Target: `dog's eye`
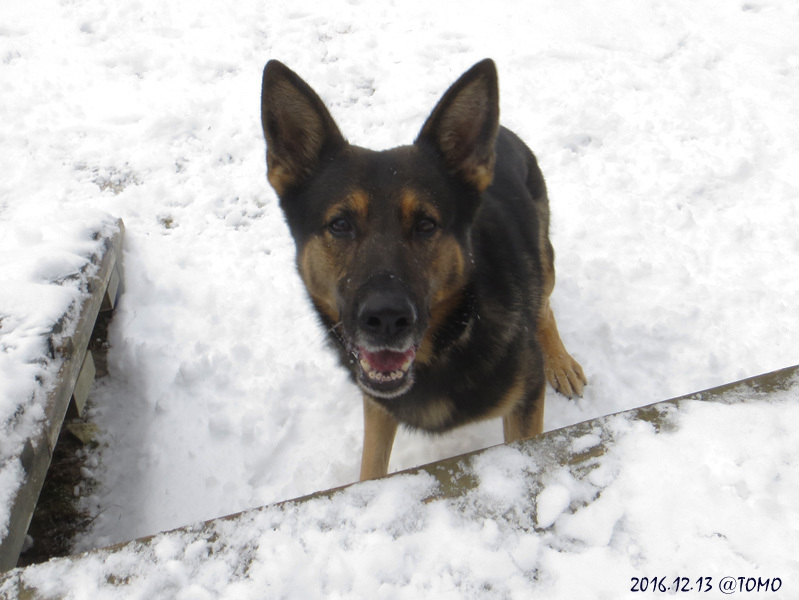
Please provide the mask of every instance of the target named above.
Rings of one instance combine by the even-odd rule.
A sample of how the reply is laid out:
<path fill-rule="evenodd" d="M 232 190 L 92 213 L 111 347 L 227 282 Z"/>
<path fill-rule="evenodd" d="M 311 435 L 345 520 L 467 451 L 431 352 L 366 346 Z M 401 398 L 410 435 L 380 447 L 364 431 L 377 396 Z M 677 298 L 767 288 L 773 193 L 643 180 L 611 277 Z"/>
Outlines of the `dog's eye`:
<path fill-rule="evenodd" d="M 351 222 L 347 218 L 339 217 L 330 222 L 328 225 L 328 229 L 334 236 L 343 237 L 347 237 L 352 235 L 354 231 L 354 228 Z"/>
<path fill-rule="evenodd" d="M 414 229 L 417 234 L 425 236 L 428 236 L 434 233 L 438 227 L 435 221 L 429 218 L 420 218 L 416 223 Z"/>

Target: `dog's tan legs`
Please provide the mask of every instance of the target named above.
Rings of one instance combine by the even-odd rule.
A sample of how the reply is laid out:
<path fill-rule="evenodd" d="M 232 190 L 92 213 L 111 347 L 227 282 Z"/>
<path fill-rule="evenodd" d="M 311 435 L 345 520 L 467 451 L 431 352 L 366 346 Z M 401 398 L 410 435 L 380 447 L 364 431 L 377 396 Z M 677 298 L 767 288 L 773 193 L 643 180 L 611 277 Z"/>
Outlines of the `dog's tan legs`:
<path fill-rule="evenodd" d="M 539 340 L 544 354 L 545 364 L 545 372 L 547 379 L 555 390 L 570 398 L 575 395 L 582 396 L 583 388 L 587 384 L 587 380 L 580 365 L 569 354 L 566 350 L 559 334 L 553 312 L 547 299 L 539 317 L 538 330 Z"/>
<path fill-rule="evenodd" d="M 538 398 L 535 403 L 535 407 L 532 411 L 525 415 L 517 411 L 514 411 L 507 415 L 503 416 L 503 429 L 504 439 L 506 443 L 538 435 L 543 432 L 544 406 L 545 389 L 542 387 Z"/>
<path fill-rule="evenodd" d="M 544 281 L 542 306 L 539 313 L 537 326 L 539 340 L 544 356 L 546 378 L 555 390 L 571 399 L 575 394 L 582 396 L 583 388 L 588 382 L 581 367 L 567 352 L 560 337 L 549 299 L 555 286 L 554 252 L 549 241 L 546 225 L 548 219 L 541 219 L 539 237 L 541 241 L 541 252 Z"/>
<path fill-rule="evenodd" d="M 364 438 L 360 477 L 360 481 L 381 477 L 387 474 L 389 461 L 397 428 L 397 421 L 372 399 L 365 394 L 363 398 L 364 418 Z"/>

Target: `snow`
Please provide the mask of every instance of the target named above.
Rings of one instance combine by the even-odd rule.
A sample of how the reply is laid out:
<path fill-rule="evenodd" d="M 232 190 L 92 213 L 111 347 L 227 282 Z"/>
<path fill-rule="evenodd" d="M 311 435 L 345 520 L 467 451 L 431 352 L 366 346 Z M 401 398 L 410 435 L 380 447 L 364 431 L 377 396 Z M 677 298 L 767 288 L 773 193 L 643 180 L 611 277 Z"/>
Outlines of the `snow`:
<path fill-rule="evenodd" d="M 26 440 L 37 437 L 44 415 L 48 391 L 52 389 L 62 359 L 52 351 L 62 337 L 72 336 L 82 300 L 87 296 L 87 281 L 96 268 L 91 262 L 92 257 L 101 251 L 101 240 L 95 238 L 110 230 L 114 221 L 110 216 L 94 211 L 85 211 L 83 218 L 70 220 L 68 215 L 59 212 L 36 219 L 5 219 L 6 211 L 0 213 L 0 311 L 0 538 L 8 532 L 11 505 L 25 473 L 19 460 Z"/>
<path fill-rule="evenodd" d="M 410 142 L 446 86 L 476 61 L 491 55 L 499 67 L 502 121 L 521 135 L 537 154 L 550 190 L 558 282 L 553 299 L 562 338 L 590 379 L 584 398 L 572 402 L 548 392 L 546 430 L 799 363 L 799 239 L 794 228 L 799 216 L 799 8 L 790 0 L 737 3 L 723 0 L 524 2 L 280 2 L 60 2 L 37 0 L 4 6 L 0 27 L 0 244 L 3 275 L 0 298 L 19 298 L 3 309 L 2 337 L 32 310 L 42 324 L 72 300 L 46 297 L 68 287 L 41 284 L 77 266 L 89 250 L 84 232 L 108 214 L 125 220 L 125 288 L 110 330 L 109 377 L 94 384 L 91 413 L 103 432 L 96 492 L 81 499 L 97 518 L 75 550 L 93 548 L 349 483 L 357 478 L 361 436 L 361 399 L 328 350 L 294 269 L 294 247 L 265 174 L 259 110 L 261 68 L 269 57 L 285 61 L 320 93 L 351 142 L 379 149 Z M 420 476 L 362 488 L 389 508 L 347 513 L 352 533 L 332 535 L 323 527 L 292 525 L 292 511 L 266 510 L 262 534 L 201 573 L 179 555 L 186 546 L 173 540 L 175 557 L 153 558 L 153 584 L 141 579 L 136 597 L 155 597 L 167 588 L 189 599 L 224 588 L 231 598 L 255 593 L 233 562 L 243 551 L 261 561 L 254 579 L 281 581 L 286 594 L 303 585 L 377 594 L 463 596 L 460 583 L 502 585 L 512 597 L 534 570 L 559 596 L 620 597 L 639 565 L 698 576 L 759 559 L 763 571 L 797 572 L 786 545 L 759 543 L 748 554 L 738 513 L 775 532 L 771 517 L 781 509 L 785 527 L 796 525 L 794 474 L 774 459 L 776 482 L 761 482 L 750 460 L 766 467 L 771 451 L 789 459 L 791 432 L 774 428 L 787 421 L 761 407 L 746 407 L 751 426 L 734 436 L 713 438 L 726 412 L 695 421 L 720 447 L 689 444 L 704 460 L 737 457 L 717 465 L 683 464 L 681 447 L 639 431 L 617 460 L 670 499 L 654 524 L 645 519 L 648 494 L 607 496 L 574 512 L 591 491 L 556 476 L 537 507 L 530 508 L 511 474 L 527 464 L 506 450 L 484 502 L 517 507 L 537 523 L 557 529 L 585 551 L 547 550 L 547 537 L 513 535 L 505 524 L 477 525 L 435 503 L 415 514 L 424 521 L 402 532 L 412 545 L 394 549 L 385 528 L 417 504 L 426 483 Z M 501 442 L 500 422 L 487 422 L 439 437 L 400 432 L 389 468 L 399 470 Z M 0 351 L 0 404 L 28 402 L 39 345 L 26 337 L 19 356 Z M 87 557 L 83 575 L 55 562 L 52 584 L 97 591 L 107 567 Z M 433 575 L 423 566 L 471 546 L 475 551 Z M 621 546 L 619 522 L 635 524 L 629 548 Z M 604 577 L 620 556 L 630 568 L 623 577 Z M 655 541 L 684 520 L 677 543 Z M 730 527 L 729 541 L 708 534 L 715 525 Z M 589 438 L 574 442 L 579 453 L 598 441 Z"/>
<path fill-rule="evenodd" d="M 603 428 L 613 437 L 601 456 L 587 464 L 540 470 L 547 450 L 546 445 L 496 447 L 462 460 L 463 474 L 474 484 L 459 497 L 439 496 L 438 480 L 425 470 L 349 487 L 332 494 L 257 510 L 201 528 L 190 527 L 157 536 L 145 545 L 135 542 L 115 549 L 86 554 L 73 560 L 59 559 L 15 573 L 0 590 L 12 594 L 17 583 L 45 598 L 312 598 L 637 598 L 632 577 L 657 577 L 673 590 L 676 578 L 687 578 L 696 593 L 697 579 L 709 576 L 712 589 L 701 597 L 724 598 L 719 588 L 724 577 L 744 578 L 744 589 L 758 579 L 787 593 L 799 575 L 799 482 L 793 468 L 799 458 L 799 434 L 789 425 L 799 419 L 799 380 L 791 390 L 773 394 L 768 400 L 743 397 L 740 404 L 725 405 L 689 399 L 667 414 L 668 426 L 657 434 L 653 426 L 624 414 L 608 417 Z M 761 592 L 756 598 L 785 597 Z"/>

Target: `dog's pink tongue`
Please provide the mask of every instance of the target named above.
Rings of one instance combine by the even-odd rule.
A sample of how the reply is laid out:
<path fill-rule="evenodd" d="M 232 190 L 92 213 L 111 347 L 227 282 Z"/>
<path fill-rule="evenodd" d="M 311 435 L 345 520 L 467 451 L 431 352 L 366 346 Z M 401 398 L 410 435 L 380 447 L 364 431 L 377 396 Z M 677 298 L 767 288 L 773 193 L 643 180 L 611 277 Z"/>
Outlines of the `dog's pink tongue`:
<path fill-rule="evenodd" d="M 386 373 L 400 370 L 406 362 L 411 361 L 415 358 L 415 349 L 412 347 L 404 352 L 399 352 L 388 350 L 383 350 L 371 352 L 363 348 L 359 349 L 361 358 L 366 360 L 372 368 L 377 371 Z"/>

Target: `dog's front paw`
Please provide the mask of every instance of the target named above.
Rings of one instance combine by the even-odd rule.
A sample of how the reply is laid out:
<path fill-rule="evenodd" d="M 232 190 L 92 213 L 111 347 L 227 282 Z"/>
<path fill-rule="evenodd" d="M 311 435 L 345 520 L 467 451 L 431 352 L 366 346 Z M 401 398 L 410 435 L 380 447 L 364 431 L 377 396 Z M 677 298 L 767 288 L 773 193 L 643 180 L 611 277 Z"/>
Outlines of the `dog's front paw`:
<path fill-rule="evenodd" d="M 582 397 L 584 387 L 588 383 L 581 366 L 565 351 L 554 356 L 548 356 L 545 360 L 545 373 L 548 381 L 556 391 L 566 396 L 571 399 L 575 395 Z"/>

